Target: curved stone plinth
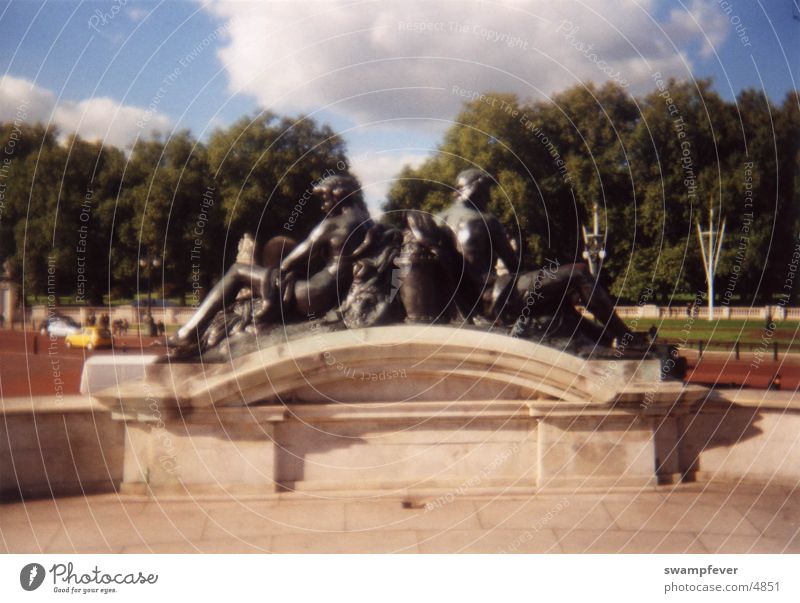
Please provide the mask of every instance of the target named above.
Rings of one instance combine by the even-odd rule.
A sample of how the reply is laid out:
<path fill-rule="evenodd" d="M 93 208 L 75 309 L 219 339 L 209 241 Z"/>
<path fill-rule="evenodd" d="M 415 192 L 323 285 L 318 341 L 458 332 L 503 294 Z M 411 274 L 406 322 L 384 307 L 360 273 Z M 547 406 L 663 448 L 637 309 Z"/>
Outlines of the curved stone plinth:
<path fill-rule="evenodd" d="M 242 489 L 259 492 L 281 489 L 390 489 L 457 486 L 479 474 L 482 486 L 502 487 L 605 486 L 647 485 L 680 472 L 675 443 L 679 435 L 677 419 L 707 390 L 661 379 L 659 360 L 591 361 L 532 342 L 477 330 L 446 327 L 397 326 L 310 334 L 221 363 L 143 364 L 143 376 L 93 394 L 126 423 L 125 488 L 164 490 Z"/>
<path fill-rule="evenodd" d="M 570 404 L 611 405 L 626 391 L 658 390 L 656 402 L 675 403 L 674 386 L 652 386 L 661 379 L 658 360 L 628 361 L 591 361 L 533 342 L 478 330 L 433 326 L 394 326 L 320 333 L 274 345 L 224 363 L 166 363 L 143 366 L 144 376 L 92 394 L 113 408 L 132 411 L 155 400 L 167 407 L 196 408 L 280 402 L 314 402 L 319 403 L 452 401 L 505 399 L 558 401 Z M 679 388 L 679 397 L 685 397 L 689 390 Z"/>
<path fill-rule="evenodd" d="M 721 389 L 687 406 L 665 409 L 578 407 L 542 401 L 497 400 L 488 402 L 377 404 L 298 404 L 200 409 L 182 416 L 142 415 L 141 420 L 113 421 L 109 411 L 87 397 L 4 398 L 0 404 L 0 501 L 22 497 L 74 495 L 113 490 L 122 482 L 124 490 L 195 495 L 204 492 L 252 494 L 262 498 L 284 490 L 323 490 L 326 496 L 352 496 L 356 489 L 364 496 L 394 495 L 406 491 L 440 500 L 461 494 L 511 492 L 531 494 L 566 484 L 571 492 L 591 486 L 614 488 L 624 484 L 689 479 L 703 484 L 720 481 L 778 484 L 793 492 L 800 480 L 800 400 L 795 392 Z"/>

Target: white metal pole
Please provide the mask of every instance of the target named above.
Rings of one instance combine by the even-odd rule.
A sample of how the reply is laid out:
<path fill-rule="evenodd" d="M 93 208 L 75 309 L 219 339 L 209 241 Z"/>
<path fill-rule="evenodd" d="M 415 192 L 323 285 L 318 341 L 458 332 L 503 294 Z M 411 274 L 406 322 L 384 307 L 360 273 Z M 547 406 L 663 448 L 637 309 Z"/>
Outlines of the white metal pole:
<path fill-rule="evenodd" d="M 713 239 L 714 233 L 713 208 L 709 207 L 709 244 L 707 256 L 707 260 L 709 264 L 707 273 L 708 277 L 708 310 L 709 308 L 708 320 L 713 322 L 714 318 L 714 252 L 715 248 Z"/>
<path fill-rule="evenodd" d="M 725 232 L 726 222 L 724 219 L 718 231 L 714 229 L 714 217 L 713 206 L 710 202 L 709 211 L 709 227 L 707 231 L 703 231 L 699 221 L 696 224 L 698 240 L 701 249 L 702 259 L 702 263 L 706 277 L 708 289 L 708 320 L 714 320 L 714 278 L 721 253 L 721 249 Z M 706 235 L 708 236 L 707 247 L 706 246 Z"/>

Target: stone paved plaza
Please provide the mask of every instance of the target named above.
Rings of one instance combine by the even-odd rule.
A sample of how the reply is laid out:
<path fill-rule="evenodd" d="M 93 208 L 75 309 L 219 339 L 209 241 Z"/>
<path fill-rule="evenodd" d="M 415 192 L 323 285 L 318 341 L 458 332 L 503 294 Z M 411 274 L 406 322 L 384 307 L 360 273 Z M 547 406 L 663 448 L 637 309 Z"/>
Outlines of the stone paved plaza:
<path fill-rule="evenodd" d="M 314 498 L 308 494 L 283 494 L 267 499 L 225 497 L 156 499 L 137 496 L 100 495 L 0 505 L 0 549 L 13 553 L 147 553 L 267 553 L 333 552 L 340 553 L 498 553 L 723 553 L 800 553 L 800 493 L 795 489 L 749 483 L 689 484 L 620 492 L 551 492 L 542 494 L 370 498 L 363 494 L 339 498 Z"/>

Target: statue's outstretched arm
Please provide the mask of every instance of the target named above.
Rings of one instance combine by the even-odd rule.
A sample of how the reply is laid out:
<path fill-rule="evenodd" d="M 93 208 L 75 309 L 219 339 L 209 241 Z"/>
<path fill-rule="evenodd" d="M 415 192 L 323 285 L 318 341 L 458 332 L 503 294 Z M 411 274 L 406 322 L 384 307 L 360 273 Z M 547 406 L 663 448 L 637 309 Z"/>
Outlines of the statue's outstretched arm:
<path fill-rule="evenodd" d="M 281 264 L 281 271 L 285 273 L 289 272 L 309 262 L 313 256 L 319 253 L 320 245 L 327 240 L 329 228 L 328 222 L 325 220 L 311 232 L 305 240 L 292 250 L 292 252 L 285 258 Z"/>
<path fill-rule="evenodd" d="M 180 328 L 177 334 L 179 340 L 188 340 L 196 334 L 202 334 L 206 329 L 218 311 L 234 300 L 239 290 L 243 287 L 249 287 L 257 291 L 263 290 L 266 280 L 269 276 L 269 270 L 254 264 L 234 263 L 224 276 L 211 290 L 206 296 L 189 321 Z"/>
<path fill-rule="evenodd" d="M 514 274 L 519 271 L 521 262 L 520 253 L 513 248 L 510 240 L 504 228 L 500 222 L 493 218 L 489 225 L 492 244 L 494 252 L 503 262 L 510 273 Z"/>

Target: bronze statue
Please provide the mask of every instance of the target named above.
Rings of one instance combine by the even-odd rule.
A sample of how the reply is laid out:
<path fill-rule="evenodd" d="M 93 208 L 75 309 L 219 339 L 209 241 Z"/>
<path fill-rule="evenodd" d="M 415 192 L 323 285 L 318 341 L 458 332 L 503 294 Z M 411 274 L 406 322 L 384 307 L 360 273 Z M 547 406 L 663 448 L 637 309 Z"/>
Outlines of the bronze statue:
<path fill-rule="evenodd" d="M 346 297 L 353 279 L 353 265 L 352 252 L 362 244 L 366 234 L 374 225 L 364 202 L 358 182 L 351 176 L 336 175 L 326 178 L 314 188 L 314 193 L 320 197 L 325 217 L 304 241 L 290 251 L 277 268 L 238 261 L 232 265 L 223 278 L 208 294 L 193 316 L 177 333 L 178 344 L 190 342 L 198 335 L 202 337 L 221 309 L 232 303 L 241 289 L 248 287 L 254 292 L 258 306 L 253 308 L 253 319 L 257 322 L 286 322 L 321 315 L 338 306 Z M 219 326 L 227 331 L 227 324 Z"/>
<path fill-rule="evenodd" d="M 255 263 L 254 244 L 249 245 L 247 257 L 240 257 L 207 296 L 193 317 L 178 332 L 178 350 L 196 343 L 200 349 L 212 348 L 224 338 L 250 328 L 314 320 L 343 329 L 401 322 L 428 323 L 466 323 L 504 329 L 514 336 L 531 337 L 537 333 L 609 345 L 616 339 L 633 336 L 616 314 L 611 300 L 582 263 L 563 265 L 554 260 L 539 270 L 521 273 L 521 247 L 510 238 L 497 218 L 487 211 L 493 180 L 477 169 L 468 169 L 457 176 L 454 203 L 436 216 L 418 211 L 406 212 L 407 228 L 401 231 L 373 222 L 364 203 L 358 182 L 351 176 L 339 175 L 326 178 L 313 190 L 321 199 L 325 217 L 299 245 L 284 237 L 273 238 L 264 249 L 262 266 Z M 582 303 L 600 323 L 587 322 L 574 306 Z"/>
<path fill-rule="evenodd" d="M 456 181 L 455 202 L 436 216 L 437 221 L 452 232 L 454 244 L 461 260 L 463 272 L 459 281 L 459 289 L 456 293 L 469 307 L 465 308 L 467 316 L 480 317 L 493 321 L 497 320 L 512 288 L 521 263 L 520 253 L 516 250 L 502 225 L 496 217 L 486 211 L 490 198 L 490 190 L 493 182 L 487 175 L 476 169 L 468 169 L 459 174 Z M 499 279 L 496 268 L 498 260 L 504 265 L 508 278 Z"/>
<path fill-rule="evenodd" d="M 561 312 L 573 318 L 578 315 L 572 300 L 584 305 L 604 327 L 599 331 L 591 327 L 588 322 L 576 323 L 576 328 L 589 329 L 595 338 L 605 333 L 606 344 L 613 339 L 630 336 L 630 331 L 622 320 L 614 313 L 614 305 L 605 290 L 593 278 L 586 263 L 579 263 L 559 265 L 554 259 L 543 269 L 520 274 L 521 256 L 496 217 L 486 212 L 493 182 L 486 174 L 474 168 L 462 171 L 456 180 L 456 201 L 436 217 L 452 231 L 455 244 L 464 262 L 464 280 L 479 297 L 473 299 L 474 307 L 484 309 L 479 315 L 492 322 L 515 320 L 518 329 L 535 316 L 553 316 Z M 496 266 L 499 259 L 504 266 L 505 274 L 498 274 Z"/>

